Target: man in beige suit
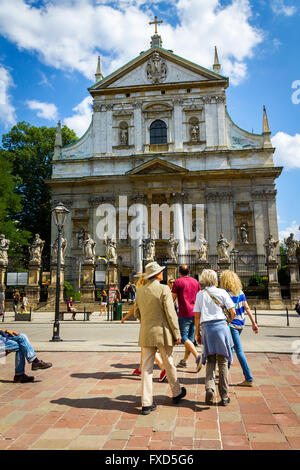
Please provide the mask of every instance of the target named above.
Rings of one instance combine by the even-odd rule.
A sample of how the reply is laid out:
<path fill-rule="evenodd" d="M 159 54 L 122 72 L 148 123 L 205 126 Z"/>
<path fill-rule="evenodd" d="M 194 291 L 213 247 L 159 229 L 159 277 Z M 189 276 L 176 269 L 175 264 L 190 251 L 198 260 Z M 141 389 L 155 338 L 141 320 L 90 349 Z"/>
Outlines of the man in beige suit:
<path fill-rule="evenodd" d="M 181 387 L 177 377 L 177 373 L 173 358 L 173 346 L 181 343 L 181 339 L 178 320 L 169 286 L 160 284 L 160 282 L 163 278 L 162 270 L 166 268 L 161 266 L 156 262 L 152 262 L 146 265 L 144 279 L 149 279 L 148 283 L 137 290 L 135 302 L 135 317 L 141 320 L 139 343 L 143 350 L 142 371 L 142 414 L 147 415 L 157 407 L 153 402 L 152 389 L 152 382 L 154 359 L 155 353 L 158 347 L 166 372 L 168 381 L 171 388 L 174 403 L 177 404 L 186 394 L 186 389 Z"/>

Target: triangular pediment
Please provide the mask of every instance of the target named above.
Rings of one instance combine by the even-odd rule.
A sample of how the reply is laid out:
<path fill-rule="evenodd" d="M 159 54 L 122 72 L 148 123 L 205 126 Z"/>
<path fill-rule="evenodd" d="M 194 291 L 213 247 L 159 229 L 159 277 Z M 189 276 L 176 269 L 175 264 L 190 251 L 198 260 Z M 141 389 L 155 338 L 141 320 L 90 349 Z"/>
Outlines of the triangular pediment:
<path fill-rule="evenodd" d="M 143 86 L 164 85 L 180 83 L 193 83 L 193 82 L 206 84 L 208 82 L 225 86 L 228 84 L 228 78 L 178 56 L 166 50 L 159 47 L 153 47 L 148 50 L 119 69 L 90 87 L 89 90 L 92 95 L 98 91 L 102 91 L 106 89 L 125 88 Z"/>
<path fill-rule="evenodd" d="M 159 158 L 155 158 L 151 160 L 138 166 L 127 172 L 127 174 L 132 175 L 167 174 L 171 174 L 169 173 L 175 174 L 186 173 L 189 171 L 182 167 L 166 161 Z"/>

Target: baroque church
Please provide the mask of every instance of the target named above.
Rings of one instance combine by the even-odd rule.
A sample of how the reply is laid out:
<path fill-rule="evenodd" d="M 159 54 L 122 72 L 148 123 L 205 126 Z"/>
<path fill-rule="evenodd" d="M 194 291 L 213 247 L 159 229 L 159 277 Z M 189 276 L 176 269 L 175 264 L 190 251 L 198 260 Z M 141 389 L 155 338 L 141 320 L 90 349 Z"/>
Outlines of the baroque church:
<path fill-rule="evenodd" d="M 230 79 L 220 74 L 221 68 L 216 47 L 212 71 L 177 55 L 172 51 L 163 48 L 156 21 L 155 32 L 151 39 L 150 48 L 108 76 L 103 78 L 99 56 L 94 85 L 88 88 L 93 100 L 93 113 L 90 125 L 84 135 L 74 144 L 62 148 L 60 125 L 58 123 L 53 162 L 52 178 L 48 182 L 52 189 L 52 205 L 62 202 L 70 211 L 64 229 L 67 246 L 65 254 L 65 279 L 76 284 L 82 258 L 81 235 L 88 232 L 96 243 L 96 258 L 105 256 L 105 242 L 97 237 L 97 206 L 108 202 L 118 208 L 119 196 L 126 196 L 128 205 L 141 202 L 148 207 L 154 204 L 200 205 L 204 208 L 202 232 L 208 244 L 209 256 L 217 256 L 217 242 L 221 233 L 229 241 L 230 247 L 247 256 L 265 256 L 265 241 L 270 234 L 278 241 L 275 182 L 283 168 L 274 166 L 271 136 L 266 111 L 263 107 L 262 134 L 256 134 L 245 131 L 232 121 L 227 110 L 226 92 Z M 142 271 L 140 243 L 129 238 L 121 239 L 117 237 L 117 247 L 119 279 L 121 286 Z M 159 232 L 156 237 L 156 260 L 166 259 L 167 242 Z M 180 255 L 190 255 L 188 245 L 180 243 Z M 52 225 L 52 244 L 57 236 L 57 229 Z M 106 268 L 96 267 L 96 273 Z M 177 223 L 184 223 L 177 218 Z"/>

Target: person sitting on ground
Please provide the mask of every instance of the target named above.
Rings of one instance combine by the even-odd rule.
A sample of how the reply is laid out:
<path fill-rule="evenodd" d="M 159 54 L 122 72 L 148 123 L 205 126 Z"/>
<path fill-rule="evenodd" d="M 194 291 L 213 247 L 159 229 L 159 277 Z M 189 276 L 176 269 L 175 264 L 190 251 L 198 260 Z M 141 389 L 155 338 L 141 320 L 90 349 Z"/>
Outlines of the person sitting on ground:
<path fill-rule="evenodd" d="M 72 295 L 67 302 L 67 311 L 72 313 L 72 320 L 76 320 L 75 317 L 77 312 L 76 308 L 73 307 L 73 300 Z"/>
<path fill-rule="evenodd" d="M 216 272 L 210 269 L 206 269 L 202 271 L 200 282 L 205 288 L 197 293 L 194 309 L 196 325 L 195 337 L 200 344 L 202 343 L 204 348 L 202 358 L 203 365 L 207 360 L 206 370 L 205 387 L 206 391 L 205 402 L 209 405 L 213 405 L 213 401 L 215 389 L 215 374 L 216 362 L 218 362 L 219 376 L 219 381 L 218 388 L 221 399 L 220 406 L 227 406 L 230 401 L 229 393 L 228 374 L 228 368 L 232 361 L 232 355 L 233 341 L 227 323 L 227 319 L 223 309 L 226 308 L 230 313 L 230 322 L 235 316 L 234 304 L 226 290 L 217 288 L 218 280 Z"/>
<path fill-rule="evenodd" d="M 159 379 L 159 382 L 163 382 L 166 378 L 166 371 L 163 365 L 159 352 L 157 351 L 154 359 L 161 371 Z M 142 367 L 142 349 L 141 347 L 140 364 L 138 368 L 137 368 L 133 371 L 133 375 L 141 376 L 142 372 L 141 373 Z M 135 306 L 133 305 L 129 312 L 121 319 L 121 320 L 122 325 L 126 320 L 132 316 L 134 316 L 134 312 Z M 144 274 L 142 274 L 138 280 L 137 283 L 136 288 L 139 288 L 149 282 L 148 280 L 144 279 Z"/>
<path fill-rule="evenodd" d="M 31 365 L 32 370 L 46 369 L 52 367 L 52 363 L 43 361 L 38 359 L 28 338 L 25 334 L 21 334 L 14 331 L 11 331 L 0 329 L 0 357 L 3 352 L 7 354 L 11 352 L 16 352 L 15 361 L 15 373 L 13 382 L 18 383 L 26 383 L 34 381 L 34 376 L 29 376 L 25 374 L 25 358 Z"/>
<path fill-rule="evenodd" d="M 252 324 L 252 329 L 256 335 L 258 332 L 258 327 L 253 317 L 249 306 L 246 300 L 245 294 L 242 290 L 242 284 L 237 274 L 230 270 L 224 270 L 220 277 L 220 282 L 221 288 L 225 289 L 229 294 L 232 300 L 235 304 L 235 309 L 236 313 L 235 317 L 230 324 L 230 330 L 234 345 L 234 350 L 237 356 L 239 362 L 242 368 L 245 380 L 237 385 L 251 387 L 253 386 L 253 378 L 244 353 L 240 339 L 241 334 L 245 325 L 245 311 L 247 314 Z"/>
<path fill-rule="evenodd" d="M 201 354 L 198 354 L 194 344 L 195 327 L 194 314 L 193 310 L 197 293 L 201 290 L 200 283 L 189 275 L 189 268 L 185 265 L 181 265 L 179 268 L 179 273 L 180 277 L 174 283 L 172 289 L 172 296 L 174 301 L 178 300 L 178 318 L 181 336 L 182 338 L 182 343 L 185 347 L 185 351 L 184 358 L 178 363 L 177 367 L 182 368 L 186 368 L 189 355 L 192 353 L 195 358 L 196 364 L 196 372 L 200 371 L 202 366 L 201 361 Z"/>

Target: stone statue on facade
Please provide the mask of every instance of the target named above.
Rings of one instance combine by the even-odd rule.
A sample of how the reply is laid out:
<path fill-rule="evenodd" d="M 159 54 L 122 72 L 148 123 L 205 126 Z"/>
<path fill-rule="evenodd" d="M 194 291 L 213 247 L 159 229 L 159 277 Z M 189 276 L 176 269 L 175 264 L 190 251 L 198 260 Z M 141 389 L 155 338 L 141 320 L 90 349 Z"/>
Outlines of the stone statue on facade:
<path fill-rule="evenodd" d="M 91 237 L 89 233 L 87 233 L 82 245 L 84 258 L 84 263 L 87 264 L 94 264 L 95 256 L 95 249 L 96 243 Z"/>
<path fill-rule="evenodd" d="M 116 264 L 117 262 L 116 244 L 116 240 L 112 237 L 105 236 L 104 243 L 106 247 L 106 256 L 107 262 L 108 262 Z"/>
<path fill-rule="evenodd" d="M 61 264 L 64 264 L 64 254 L 67 247 L 67 240 L 62 235 L 61 240 Z M 56 238 L 55 242 L 51 246 L 53 250 L 53 262 L 56 263 L 57 263 L 58 259 L 58 238 Z"/>
<path fill-rule="evenodd" d="M 297 262 L 297 258 L 296 254 L 298 246 L 300 245 L 298 241 L 294 239 L 294 235 L 292 232 L 288 238 L 284 240 L 284 242 L 287 248 L 287 257 L 289 262 Z"/>
<path fill-rule="evenodd" d="M 190 132 L 191 141 L 194 142 L 200 141 L 199 140 L 199 126 L 197 124 L 193 124 L 191 127 Z"/>
<path fill-rule="evenodd" d="M 155 241 L 153 238 L 149 238 L 145 240 L 145 261 L 150 262 L 154 261 L 155 259 Z"/>
<path fill-rule="evenodd" d="M 83 228 L 79 229 L 76 235 L 77 241 L 77 248 L 82 248 L 84 239 L 85 239 L 85 229 L 82 227 Z"/>
<path fill-rule="evenodd" d="M 229 243 L 222 233 L 221 233 L 218 241 L 217 242 L 217 250 L 219 255 L 220 261 L 229 261 L 230 258 L 227 250 L 230 244 Z"/>
<path fill-rule="evenodd" d="M 35 234 L 35 239 L 34 239 L 32 244 L 29 248 L 30 258 L 29 264 L 32 265 L 41 265 L 42 253 L 44 246 L 45 242 L 41 239 L 39 234 Z"/>
<path fill-rule="evenodd" d="M 128 145 L 128 129 L 126 128 L 122 129 L 120 129 L 120 145 Z"/>
<path fill-rule="evenodd" d="M 265 241 L 265 247 L 267 259 L 268 262 L 272 261 L 276 261 L 275 253 L 277 245 L 278 245 L 279 241 L 278 239 L 276 242 L 271 233 L 268 238 Z"/>
<path fill-rule="evenodd" d="M 173 234 L 172 234 L 169 241 L 168 248 L 168 252 L 169 260 L 167 261 L 177 263 L 178 253 L 178 247 L 179 243 L 178 240 L 175 239 Z"/>
<path fill-rule="evenodd" d="M 201 234 L 199 240 L 198 256 L 198 261 L 205 262 L 207 262 L 207 256 L 208 244 L 206 240 L 203 235 L 204 234 Z"/>
<path fill-rule="evenodd" d="M 249 244 L 249 231 L 246 224 L 244 223 L 240 225 L 240 239 L 242 244 Z"/>
<path fill-rule="evenodd" d="M 0 265 L 3 266 L 7 266 L 8 264 L 8 250 L 9 248 L 10 240 L 6 239 L 4 234 L 0 234 Z"/>

